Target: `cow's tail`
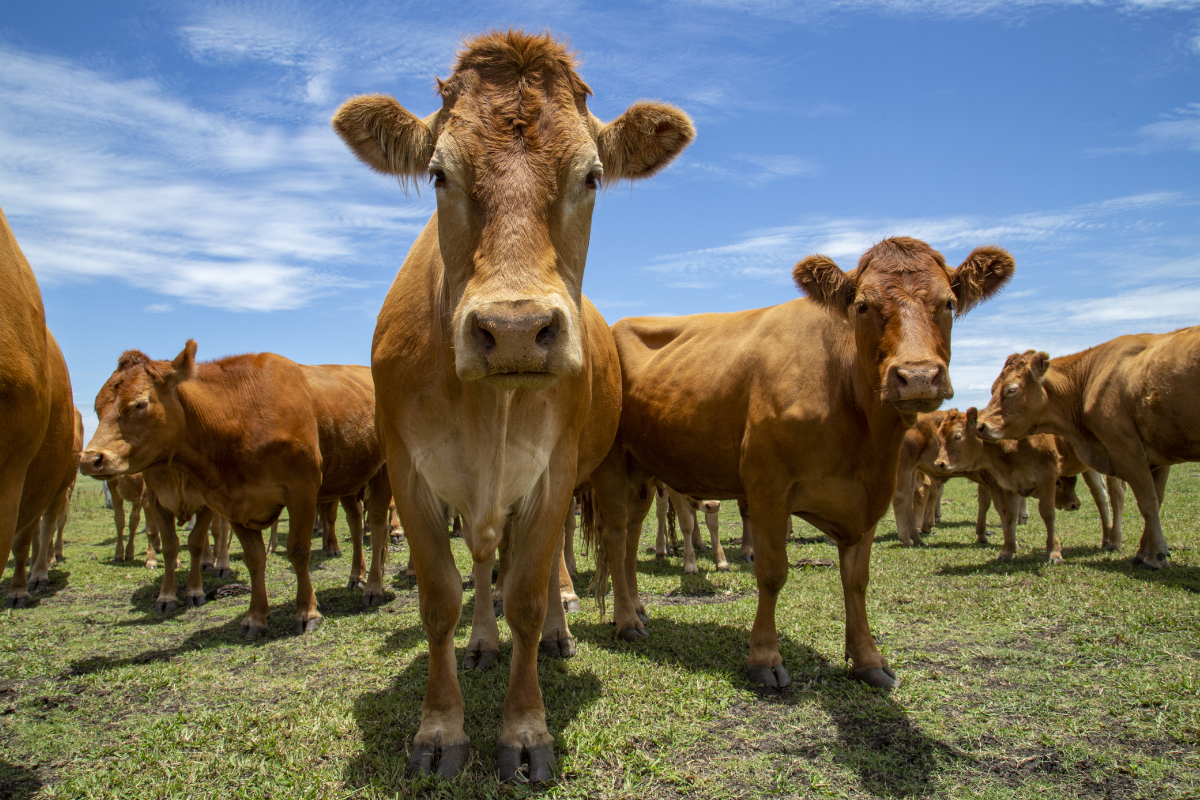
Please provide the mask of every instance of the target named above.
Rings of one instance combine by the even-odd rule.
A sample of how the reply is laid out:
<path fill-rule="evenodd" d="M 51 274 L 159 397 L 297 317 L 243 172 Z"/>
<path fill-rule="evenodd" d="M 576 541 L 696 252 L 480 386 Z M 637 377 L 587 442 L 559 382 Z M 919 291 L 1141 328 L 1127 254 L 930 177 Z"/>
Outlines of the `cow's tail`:
<path fill-rule="evenodd" d="M 671 552 L 675 552 L 679 550 L 679 545 L 676 528 L 676 511 L 673 503 L 669 496 L 667 498 L 667 522 L 669 542 L 669 548 Z"/>
<path fill-rule="evenodd" d="M 609 568 L 607 555 L 604 548 L 602 522 L 597 508 L 593 491 L 586 491 L 581 496 L 581 532 L 584 543 L 584 555 L 594 552 L 595 571 L 588 590 L 594 593 L 602 619 L 606 613 L 606 598 L 609 580 Z"/>

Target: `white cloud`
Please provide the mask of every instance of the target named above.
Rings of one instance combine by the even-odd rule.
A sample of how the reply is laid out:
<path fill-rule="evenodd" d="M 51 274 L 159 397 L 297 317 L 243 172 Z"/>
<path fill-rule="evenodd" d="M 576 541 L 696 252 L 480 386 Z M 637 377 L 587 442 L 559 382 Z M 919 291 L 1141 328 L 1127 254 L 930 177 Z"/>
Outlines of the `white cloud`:
<path fill-rule="evenodd" d="M 1138 133 L 1142 140 L 1141 150 L 1160 150 L 1185 149 L 1200 152 L 1200 103 L 1194 102 L 1167 115 L 1163 120 L 1143 126 L 1139 129 Z M 1200 42 L 1200 36 L 1196 41 Z"/>
<path fill-rule="evenodd" d="M 357 164 L 323 122 L 297 126 L 276 125 L 198 109 L 172 96 L 155 81 L 114 77 L 59 60 L 0 47 L 0 107 L 6 108 L 0 122 L 0 199 L 40 279 L 62 281 L 111 277 L 183 302 L 243 311 L 268 311 L 301 307 L 319 296 L 364 285 L 337 272 L 338 264 L 357 261 L 363 230 L 409 241 L 430 211 L 412 205 L 372 205 L 361 200 L 379 184 Z M 389 193 L 386 203 L 402 203 L 399 193 Z"/>

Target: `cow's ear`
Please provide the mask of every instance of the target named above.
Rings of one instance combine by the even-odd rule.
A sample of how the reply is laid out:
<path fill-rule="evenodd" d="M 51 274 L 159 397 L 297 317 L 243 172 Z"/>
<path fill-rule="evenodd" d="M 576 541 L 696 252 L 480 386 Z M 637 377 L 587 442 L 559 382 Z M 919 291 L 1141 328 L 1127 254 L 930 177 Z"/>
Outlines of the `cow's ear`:
<path fill-rule="evenodd" d="M 980 302 L 996 294 L 1011 278 L 1015 271 L 1015 261 L 1005 249 L 994 246 L 976 248 L 954 272 L 950 283 L 957 300 L 957 315 L 961 316 L 969 311 Z"/>
<path fill-rule="evenodd" d="M 184 348 L 171 362 L 172 374 L 169 379 L 172 384 L 176 385 L 192 378 L 195 373 L 195 357 L 197 350 L 197 342 L 193 339 L 189 339 Z"/>
<path fill-rule="evenodd" d="M 331 120 L 333 128 L 357 157 L 375 171 L 408 179 L 424 178 L 436 144 L 436 139 L 429 125 L 402 107 L 394 98 L 384 95 L 366 95 L 352 98 L 341 105 Z"/>
<path fill-rule="evenodd" d="M 976 407 L 969 407 L 966 413 L 966 428 L 968 432 L 974 432 L 976 429 L 978 418 L 978 411 Z"/>
<path fill-rule="evenodd" d="M 601 123 L 593 117 L 593 124 L 596 130 L 596 142 L 607 184 L 623 179 L 638 179 L 652 176 L 666 166 L 695 139 L 695 129 L 688 115 L 676 107 L 660 102 L 639 101 L 631 106 L 617 119 L 607 124 Z"/>
<path fill-rule="evenodd" d="M 1050 364 L 1050 357 L 1047 352 L 1040 351 L 1033 354 L 1029 362 L 1031 372 L 1035 378 L 1039 381 L 1043 379 L 1047 372 Z"/>
<path fill-rule="evenodd" d="M 848 316 L 848 307 L 854 301 L 855 287 L 850 277 L 829 258 L 820 254 L 808 256 L 796 264 L 793 271 L 793 277 L 797 287 L 811 299 L 844 317 Z"/>

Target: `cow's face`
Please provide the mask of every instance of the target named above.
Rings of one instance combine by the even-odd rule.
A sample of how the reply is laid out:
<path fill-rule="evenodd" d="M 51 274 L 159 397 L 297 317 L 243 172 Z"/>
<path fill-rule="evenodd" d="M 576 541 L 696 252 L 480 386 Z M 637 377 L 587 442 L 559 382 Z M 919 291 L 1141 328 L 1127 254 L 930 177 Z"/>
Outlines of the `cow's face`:
<path fill-rule="evenodd" d="M 956 270 L 948 268 L 940 253 L 919 240 L 902 237 L 882 241 L 861 257 L 857 269 L 847 276 L 833 261 L 821 255 L 809 256 L 796 265 L 793 275 L 798 287 L 814 300 L 848 319 L 853 324 L 859 359 L 874 370 L 874 382 L 881 401 L 906 414 L 933 411 L 954 394 L 948 373 L 952 321 L 997 292 L 1011 277 L 1016 267 L 1009 253 L 997 247 L 977 248 Z"/>
<path fill-rule="evenodd" d="M 1050 358 L 1048 353 L 1030 350 L 1024 353 L 1010 355 L 992 387 L 992 395 L 988 404 L 980 414 L 977 429 L 978 436 L 988 440 L 997 440 L 1003 438 L 1020 438 L 1032 434 L 1049 404 L 1049 399 L 1043 382 L 1050 365 Z"/>
<path fill-rule="evenodd" d="M 700 502 L 700 508 L 705 515 L 719 513 L 720 509 L 720 501 L 714 500 L 704 500 Z"/>
<path fill-rule="evenodd" d="M 589 90 L 574 71 L 575 59 L 550 37 L 511 33 L 482 36 L 466 44 L 452 78 L 439 84 L 442 110 L 421 121 L 388 96 L 364 96 L 345 102 L 333 119 L 333 126 L 359 158 L 378 171 L 410 179 L 431 179 L 436 193 L 438 235 L 452 315 L 451 324 L 456 372 L 463 381 L 486 379 L 497 388 L 541 388 L 582 369 L 581 290 L 595 197 L 602 184 L 650 176 L 671 161 L 695 136 L 690 120 L 676 108 L 658 103 L 636 103 L 612 124 L 602 124 L 586 110 Z"/>
<path fill-rule="evenodd" d="M 974 433 L 978 410 L 972 407 L 964 413 L 957 410 L 949 410 L 937 430 L 939 450 L 935 465 L 939 471 L 947 473 L 975 470 L 982 453 L 982 442 Z"/>
<path fill-rule="evenodd" d="M 80 456 L 80 470 L 84 475 L 103 477 L 140 472 L 146 468 L 170 459 L 177 442 L 182 438 L 185 422 L 177 391 L 179 383 L 191 377 L 195 366 L 196 342 L 189 340 L 183 351 L 172 362 L 152 361 L 139 351 L 128 351 L 121 356 L 116 370 L 97 394 L 95 409 L 99 422 L 96 432 Z"/>
<path fill-rule="evenodd" d="M 1059 510 L 1075 511 L 1079 509 L 1081 504 L 1076 492 L 1077 475 L 1059 476 L 1056 480 L 1055 507 Z"/>

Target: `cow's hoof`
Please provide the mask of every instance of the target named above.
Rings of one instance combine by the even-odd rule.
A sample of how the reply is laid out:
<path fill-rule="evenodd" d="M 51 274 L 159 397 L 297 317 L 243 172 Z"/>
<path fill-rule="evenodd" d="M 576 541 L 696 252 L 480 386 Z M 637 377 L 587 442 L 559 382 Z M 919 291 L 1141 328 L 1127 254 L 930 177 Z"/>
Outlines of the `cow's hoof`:
<path fill-rule="evenodd" d="M 526 750 L 518 747 L 502 745 L 498 748 L 497 765 L 501 781 L 505 783 L 544 783 L 556 777 L 558 769 L 552 743 Z M 521 770 L 528 763 L 528 775 L 522 775 Z"/>
<path fill-rule="evenodd" d="M 148 560 L 145 562 L 145 566 L 147 569 L 154 570 L 158 568 L 158 564 L 156 560 Z M 131 558 L 126 560 L 132 560 Z"/>
<path fill-rule="evenodd" d="M 340 550 L 336 549 L 326 549 L 322 551 L 326 557 L 334 558 L 342 556 Z"/>
<path fill-rule="evenodd" d="M 1102 544 L 1102 550 L 1110 552 L 1120 551 L 1120 546 L 1117 546 L 1109 544 Z"/>
<path fill-rule="evenodd" d="M 185 596 L 184 605 L 189 608 L 194 607 L 198 608 L 206 604 L 206 599 L 203 594 L 197 595 L 192 595 L 190 594 Z"/>
<path fill-rule="evenodd" d="M 581 604 L 578 598 L 566 601 L 563 603 L 565 611 L 568 613 L 576 613 L 581 611 Z"/>
<path fill-rule="evenodd" d="M 1053 555 L 1048 558 L 1048 563 L 1053 564 L 1060 564 L 1064 563 L 1064 558 L 1060 555 Z"/>
<path fill-rule="evenodd" d="M 473 590 L 475 587 L 476 583 L 473 575 L 465 579 L 463 583 L 463 587 L 464 591 Z"/>
<path fill-rule="evenodd" d="M 668 558 L 666 553 L 657 553 L 656 551 L 655 557 L 656 561 L 664 561 Z"/>
<path fill-rule="evenodd" d="M 294 629 L 297 635 L 315 631 L 320 625 L 323 618 L 319 616 L 304 618 L 296 618 Z"/>
<path fill-rule="evenodd" d="M 461 772 L 469 757 L 469 741 L 459 744 L 442 747 L 431 745 L 415 745 L 411 756 L 406 766 L 406 776 L 411 777 L 427 776 L 433 774 L 443 778 L 451 778 Z"/>
<path fill-rule="evenodd" d="M 723 563 L 717 564 L 716 569 L 721 572 L 726 572 L 730 571 L 730 567 L 728 563 L 722 562 Z"/>
<path fill-rule="evenodd" d="M 167 614 L 175 612 L 179 607 L 177 600 L 172 598 L 166 600 L 162 599 L 157 600 L 155 604 L 155 609 L 158 614 Z"/>
<path fill-rule="evenodd" d="M 647 624 L 649 622 L 649 618 L 647 614 L 643 611 L 638 610 L 636 614 L 638 618 L 643 624 Z"/>
<path fill-rule="evenodd" d="M 499 618 L 504 615 L 504 607 L 503 598 L 493 600 L 493 608 L 495 617 Z"/>
<path fill-rule="evenodd" d="M 201 563 L 201 572 L 209 572 L 214 571 L 214 565 L 211 563 Z"/>
<path fill-rule="evenodd" d="M 362 604 L 367 607 L 370 607 L 384 604 L 385 599 L 382 593 L 377 591 L 364 591 L 362 599 Z"/>
<path fill-rule="evenodd" d="M 792 683 L 790 675 L 782 663 L 770 667 L 755 665 L 751 665 L 747 667 L 748 676 L 751 683 L 770 688 L 785 688 Z"/>
<path fill-rule="evenodd" d="M 683 572 L 685 574 L 698 574 L 699 571 L 698 566 L 691 566 L 685 565 Z"/>
<path fill-rule="evenodd" d="M 754 564 L 754 554 L 743 554 L 741 557 L 743 561 L 748 564 Z"/>
<path fill-rule="evenodd" d="M 634 627 L 627 627 L 618 632 L 618 637 L 627 642 L 635 641 L 642 638 L 647 638 L 650 632 Z"/>
<path fill-rule="evenodd" d="M 1011 562 L 1013 559 L 1013 554 L 1008 554 L 1002 553 L 998 555 L 998 560 L 1002 562 Z"/>
<path fill-rule="evenodd" d="M 470 649 L 464 654 L 463 663 L 463 670 L 485 670 L 493 666 L 499 657 L 499 651 L 487 649 Z"/>
<path fill-rule="evenodd" d="M 230 578 L 233 577 L 233 572 L 231 568 L 222 568 L 215 570 L 215 577 L 218 579 Z"/>
<path fill-rule="evenodd" d="M 8 608 L 24 608 L 29 606 L 32 598 L 26 594 L 21 594 L 19 595 L 10 595 L 5 598 L 5 606 Z"/>
<path fill-rule="evenodd" d="M 570 637 L 555 639 L 545 639 L 540 642 L 539 647 L 540 652 L 547 657 L 556 658 L 568 658 L 574 656 L 576 652 L 576 644 L 574 639 Z"/>
<path fill-rule="evenodd" d="M 240 625 L 240 631 L 244 639 L 248 641 L 253 641 L 267 632 L 267 626 L 243 621 Z"/>
<path fill-rule="evenodd" d="M 28 591 L 31 593 L 39 592 L 49 588 L 49 583 L 48 578 L 42 577 L 29 580 L 28 587 Z"/>
<path fill-rule="evenodd" d="M 899 686 L 900 680 L 889 667 L 867 667 L 851 671 L 852 677 L 873 687 L 891 690 Z"/>
<path fill-rule="evenodd" d="M 1163 554 L 1159 554 L 1159 558 L 1158 562 L 1151 561 L 1139 556 L 1135 556 L 1133 561 L 1134 565 L 1150 570 L 1159 570 L 1167 566 L 1167 557 Z"/>
<path fill-rule="evenodd" d="M 354 590 L 365 587 L 365 581 L 360 578 L 352 577 L 348 581 L 348 589 Z"/>

